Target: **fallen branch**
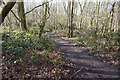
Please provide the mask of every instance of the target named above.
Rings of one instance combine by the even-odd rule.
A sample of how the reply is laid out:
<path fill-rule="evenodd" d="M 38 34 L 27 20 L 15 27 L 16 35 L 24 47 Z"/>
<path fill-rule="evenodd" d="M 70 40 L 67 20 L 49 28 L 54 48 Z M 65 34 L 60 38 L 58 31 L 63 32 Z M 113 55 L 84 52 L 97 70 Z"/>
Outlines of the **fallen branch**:
<path fill-rule="evenodd" d="M 83 66 L 71 76 L 69 77 L 72 78 L 79 72 L 83 69 Z"/>

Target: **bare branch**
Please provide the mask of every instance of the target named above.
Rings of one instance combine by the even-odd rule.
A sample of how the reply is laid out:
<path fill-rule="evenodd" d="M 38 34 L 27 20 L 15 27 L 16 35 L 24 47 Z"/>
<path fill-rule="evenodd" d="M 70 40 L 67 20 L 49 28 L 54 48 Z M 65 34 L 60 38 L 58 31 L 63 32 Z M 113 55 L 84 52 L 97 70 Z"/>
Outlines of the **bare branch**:
<path fill-rule="evenodd" d="M 69 13 L 67 11 L 65 2 L 63 2 L 63 6 L 66 13 Z"/>
<path fill-rule="evenodd" d="M 80 2 L 79 3 L 80 8 L 81 10 L 81 14 L 82 12 L 82 6 Z"/>
<path fill-rule="evenodd" d="M 17 21 L 18 19 L 21 23 L 21 21 L 11 9 L 12 14 L 16 17 Z"/>
<path fill-rule="evenodd" d="M 87 1 L 88 0 L 85 0 L 83 7 L 83 9 L 81 4 L 79 0 L 79 5 L 81 10 L 81 14 L 82 14 L 85 7 L 86 7 Z"/>
<path fill-rule="evenodd" d="M 12 2 L 8 1 L 1 10 L 0 15 L 0 20 L 1 18 L 0 22 L 0 26 L 2 24 L 5 18 L 10 11 L 12 9 L 16 2 Z"/>
<path fill-rule="evenodd" d="M 50 16 L 51 15 L 49 11 L 50 11 L 50 8 L 48 4 L 48 11 L 49 17 L 48 15 L 47 20 Z"/>
<path fill-rule="evenodd" d="M 16 18 L 18 20 L 21 22 L 21 21 L 12 10 L 10 10 L 11 12 Z M 5 2 L 2 3 L 5 5 Z"/>
<path fill-rule="evenodd" d="M 45 2 L 39 5 L 34 7 L 34 8 L 24 14 L 27 14 L 31 12 L 37 8 L 43 6 L 45 4 L 51 2 L 49 1 L 50 2 Z M 51 1 L 52 1 L 53 0 L 51 0 Z"/>

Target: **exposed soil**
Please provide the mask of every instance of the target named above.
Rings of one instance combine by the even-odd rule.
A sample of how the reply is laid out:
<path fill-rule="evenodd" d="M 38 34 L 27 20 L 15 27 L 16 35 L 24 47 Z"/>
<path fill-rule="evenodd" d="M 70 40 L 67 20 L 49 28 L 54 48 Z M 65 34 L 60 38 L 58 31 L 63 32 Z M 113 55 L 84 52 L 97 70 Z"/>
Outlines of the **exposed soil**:
<path fill-rule="evenodd" d="M 60 51 L 64 53 L 64 55 L 66 58 L 66 62 L 69 63 L 73 64 L 75 66 L 67 66 L 63 65 L 61 66 L 67 69 L 70 69 L 70 74 L 69 79 L 70 77 L 73 78 L 119 78 L 119 74 L 120 74 L 118 70 L 116 69 L 115 69 L 108 64 L 105 63 L 100 60 L 90 52 L 87 49 L 80 47 L 77 46 L 69 40 L 63 39 L 61 37 L 53 35 L 52 33 L 48 33 L 53 41 L 56 43 L 58 49 L 60 49 Z"/>

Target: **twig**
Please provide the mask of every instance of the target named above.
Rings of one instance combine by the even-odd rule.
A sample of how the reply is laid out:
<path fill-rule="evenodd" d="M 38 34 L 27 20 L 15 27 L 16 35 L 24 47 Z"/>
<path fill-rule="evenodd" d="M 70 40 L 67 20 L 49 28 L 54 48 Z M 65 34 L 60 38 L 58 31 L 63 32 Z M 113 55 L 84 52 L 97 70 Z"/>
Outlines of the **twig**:
<path fill-rule="evenodd" d="M 79 72 L 83 69 L 83 66 L 71 76 L 69 77 L 72 78 L 73 77 Z"/>
<path fill-rule="evenodd" d="M 20 23 L 21 21 L 15 14 L 11 9 L 12 14 L 16 17 L 17 21 L 18 19 Z"/>
<path fill-rule="evenodd" d="M 65 2 L 63 2 L 63 6 L 66 13 L 68 13 L 68 9 L 67 11 Z"/>

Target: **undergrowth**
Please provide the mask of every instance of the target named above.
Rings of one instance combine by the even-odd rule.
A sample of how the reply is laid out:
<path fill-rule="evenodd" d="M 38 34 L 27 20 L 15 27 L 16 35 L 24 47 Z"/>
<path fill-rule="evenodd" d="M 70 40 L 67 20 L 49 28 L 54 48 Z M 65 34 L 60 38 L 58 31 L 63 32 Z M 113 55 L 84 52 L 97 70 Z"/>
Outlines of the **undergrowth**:
<path fill-rule="evenodd" d="M 66 72 L 60 67 L 60 64 L 62 64 L 62 55 L 61 57 L 60 52 L 56 51 L 55 45 L 51 40 L 48 35 L 43 34 L 42 38 L 39 39 L 38 36 L 38 31 L 35 29 L 33 29 L 29 31 L 23 31 L 20 29 L 14 29 L 10 30 L 6 29 L 1 35 L 2 35 L 2 54 L 3 62 L 2 60 L 3 72 L 2 70 L 3 79 L 6 78 L 30 78 L 28 79 L 35 78 L 53 78 L 58 79 L 63 77 Z"/>
<path fill-rule="evenodd" d="M 118 56 L 119 55 L 118 50 L 120 45 L 116 38 L 116 33 L 113 33 L 107 34 L 103 36 L 98 32 L 96 36 L 94 33 L 95 32 L 90 32 L 90 31 L 83 33 L 78 33 L 80 34 L 73 39 L 79 42 L 79 45 L 83 44 L 88 46 L 92 48 L 92 50 L 97 51 L 101 54 L 112 54 L 112 56 Z"/>
<path fill-rule="evenodd" d="M 81 46 L 85 45 L 83 46 L 87 46 L 90 51 L 93 51 L 91 52 L 101 56 L 105 58 L 105 57 L 108 58 L 108 62 L 112 64 L 118 65 L 119 62 L 118 61 L 119 55 L 120 57 L 120 51 L 119 53 L 120 46 L 119 48 L 120 44 L 120 41 L 117 40 L 117 33 L 113 32 L 109 33 L 105 33 L 103 36 L 102 33 L 98 31 L 95 35 L 95 33 L 96 32 L 92 31 L 87 30 L 89 31 L 86 31 L 82 32 L 84 31 L 75 30 L 74 33 L 74 37 L 69 39 L 71 40 L 75 40 L 77 43 L 77 45 Z M 67 37 L 65 32 L 67 32 L 66 30 L 58 31 L 59 30 L 54 30 L 53 33 L 55 33 L 60 36 L 65 37 Z M 109 62 L 110 61 L 112 62 Z"/>

